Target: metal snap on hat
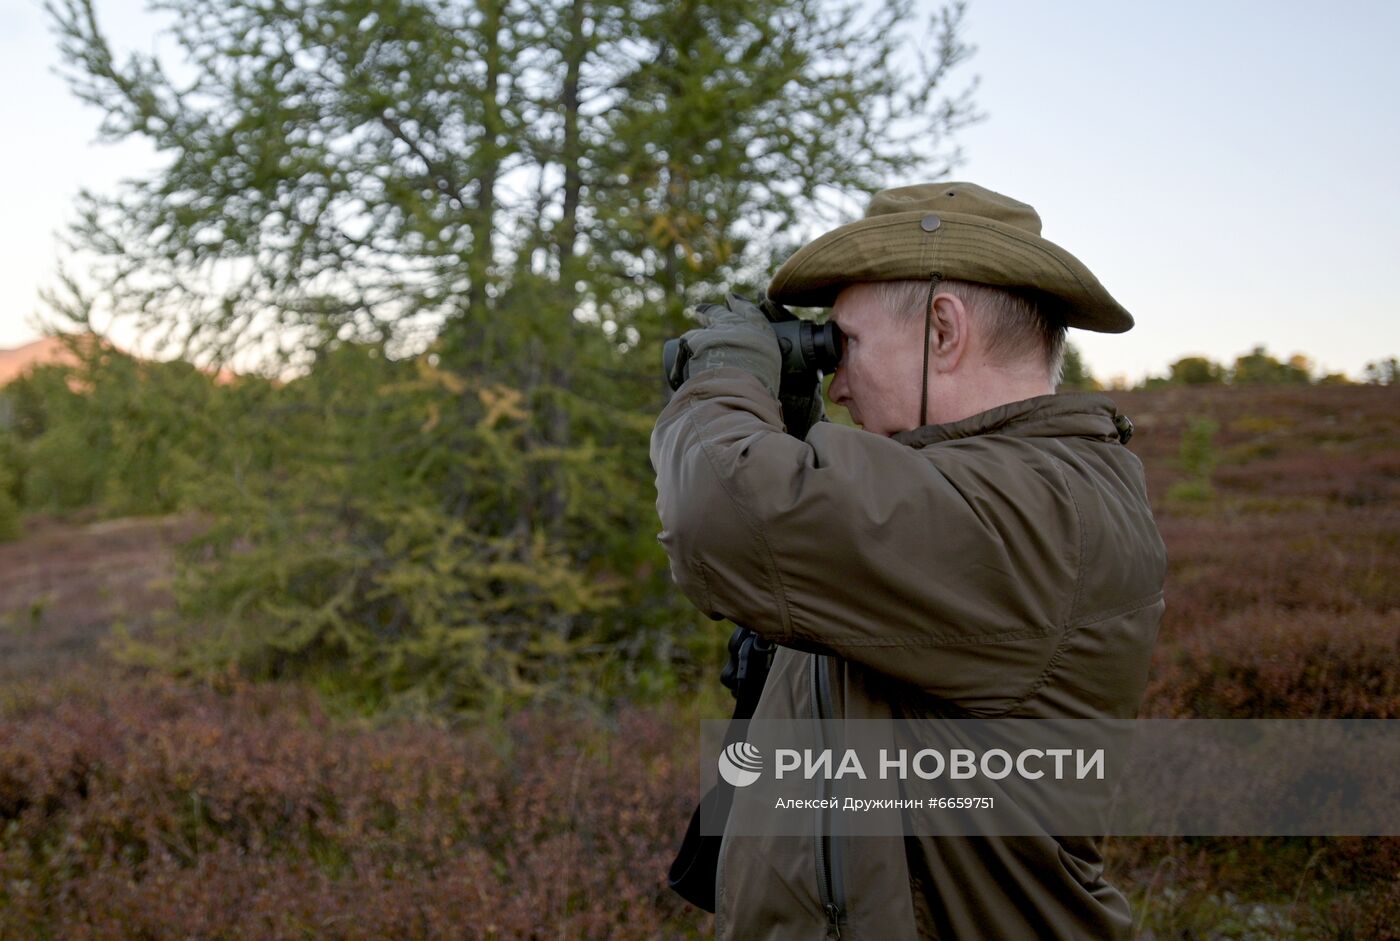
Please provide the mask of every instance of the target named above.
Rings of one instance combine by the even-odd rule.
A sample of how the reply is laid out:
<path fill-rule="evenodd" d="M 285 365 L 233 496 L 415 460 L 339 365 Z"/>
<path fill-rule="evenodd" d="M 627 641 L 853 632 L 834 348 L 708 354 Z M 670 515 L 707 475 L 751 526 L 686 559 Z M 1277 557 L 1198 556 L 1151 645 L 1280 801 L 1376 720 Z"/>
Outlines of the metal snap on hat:
<path fill-rule="evenodd" d="M 901 280 L 926 280 L 935 270 L 944 277 L 1031 292 L 1051 312 L 1075 328 L 1112 333 L 1126 332 L 1134 320 L 1076 257 L 1041 236 L 1041 218 L 1031 206 L 968 182 L 915 185 L 884 190 L 873 195 L 864 218 L 829 231 L 796 251 L 774 274 L 767 295 L 778 303 L 791 306 L 829 307 L 843 288 L 853 283 Z"/>

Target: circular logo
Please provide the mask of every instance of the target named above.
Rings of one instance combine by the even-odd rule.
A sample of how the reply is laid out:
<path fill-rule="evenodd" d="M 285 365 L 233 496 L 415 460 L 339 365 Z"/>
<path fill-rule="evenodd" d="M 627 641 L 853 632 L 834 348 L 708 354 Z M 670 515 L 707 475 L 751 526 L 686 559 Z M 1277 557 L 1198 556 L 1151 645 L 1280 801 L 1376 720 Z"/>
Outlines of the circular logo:
<path fill-rule="evenodd" d="M 726 782 L 735 787 L 745 787 L 755 782 L 760 775 L 762 767 L 762 758 L 760 750 L 756 746 L 740 741 L 727 746 L 721 754 L 718 761 L 719 773 Z"/>

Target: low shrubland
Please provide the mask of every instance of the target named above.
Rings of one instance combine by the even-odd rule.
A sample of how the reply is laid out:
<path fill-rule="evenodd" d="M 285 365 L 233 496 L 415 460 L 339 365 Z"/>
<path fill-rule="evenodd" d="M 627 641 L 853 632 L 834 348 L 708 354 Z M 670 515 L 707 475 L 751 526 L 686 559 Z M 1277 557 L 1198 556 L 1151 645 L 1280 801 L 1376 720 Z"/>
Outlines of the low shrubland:
<path fill-rule="evenodd" d="M 0 735 L 0 937 L 164 938 L 703 937 L 711 922 L 665 889 L 663 875 L 695 798 L 695 719 L 724 713 L 714 678 L 723 631 L 663 601 L 649 525 L 624 526 L 604 493 L 582 495 L 577 517 L 562 509 L 563 541 L 500 543 L 435 508 L 452 486 L 476 486 L 470 512 L 513 522 L 508 502 L 472 476 L 505 461 L 533 462 L 505 393 L 466 389 L 451 423 L 423 390 L 456 380 L 415 364 L 374 387 L 389 392 L 369 442 L 350 434 L 360 418 L 302 388 L 265 387 L 282 429 L 249 442 L 236 476 L 208 468 L 195 501 L 143 505 L 192 510 L 196 535 L 179 562 L 170 630 L 115 641 L 125 667 L 96 667 L 63 680 L 36 676 L 4 686 Z M 1131 446 L 1143 459 L 1169 557 L 1168 598 L 1142 713 L 1163 718 L 1400 718 L 1400 461 L 1400 401 L 1390 387 L 1165 388 L 1116 396 L 1140 429 Z M 1392 838 L 1119 838 L 1108 841 L 1110 876 L 1133 897 L 1141 938 L 1394 938 L 1400 918 L 1400 842 Z M 485 463 L 466 473 L 435 454 L 456 447 Z M 592 555 L 581 555 L 591 527 L 618 531 Z M 375 478 L 387 468 L 419 474 L 407 489 Z M 345 369 L 393 369 L 346 349 Z M 398 450 L 422 434 L 424 451 Z"/>

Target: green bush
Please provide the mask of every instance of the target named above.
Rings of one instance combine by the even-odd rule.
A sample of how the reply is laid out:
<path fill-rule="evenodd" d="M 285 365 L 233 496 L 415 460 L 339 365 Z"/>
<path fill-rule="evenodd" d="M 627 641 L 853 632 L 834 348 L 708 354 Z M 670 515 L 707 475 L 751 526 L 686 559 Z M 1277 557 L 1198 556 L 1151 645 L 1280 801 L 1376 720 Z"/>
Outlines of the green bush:
<path fill-rule="evenodd" d="M 82 353 L 79 365 L 69 367 L 45 366 L 6 386 L 19 503 L 26 509 L 64 512 L 89 507 L 104 515 L 156 514 L 201 507 L 208 477 L 223 473 L 235 453 L 245 449 L 247 401 L 264 393 L 266 384 L 250 377 L 234 387 L 221 387 L 207 374 L 184 362 L 143 362 L 92 341 L 75 340 L 74 347 Z"/>
<path fill-rule="evenodd" d="M 1174 384 L 1187 385 L 1216 384 L 1225 381 L 1226 369 L 1205 357 L 1199 356 L 1188 356 L 1177 360 L 1169 365 L 1169 381 Z"/>
<path fill-rule="evenodd" d="M 0 542 L 13 541 L 22 535 L 22 512 L 17 496 L 19 485 L 18 449 L 11 434 L 0 428 Z"/>
<path fill-rule="evenodd" d="M 365 710 L 494 712 L 539 699 L 670 695 L 694 682 L 710 682 L 722 655 L 723 633 L 698 616 L 675 590 L 654 527 L 652 473 L 645 460 L 656 386 L 648 381 L 618 396 L 609 375 L 624 374 L 618 350 L 596 333 L 540 331 L 498 335 L 489 347 L 468 336 L 417 357 L 393 358 L 380 345 L 326 341 L 303 376 L 280 384 L 249 378 L 224 386 L 189 364 L 141 362 L 92 342 L 78 367 L 40 369 L 6 389 L 12 481 L 0 480 L 0 532 L 14 532 L 20 509 L 124 515 L 200 511 L 208 525 L 181 560 L 176 589 L 182 620 L 155 643 L 120 642 L 123 657 L 183 673 L 216 674 L 231 668 L 259 677 L 301 676 Z M 540 310 L 539 298 L 524 296 L 520 305 Z"/>
<path fill-rule="evenodd" d="M 1175 482 L 1167 489 L 1166 498 L 1169 502 L 1177 504 L 1200 504 L 1209 503 L 1214 497 L 1214 489 L 1208 480 L 1198 479 Z"/>
<path fill-rule="evenodd" d="M 81 426 L 55 425 L 31 443 L 27 450 L 27 468 L 25 480 L 25 503 L 31 508 L 41 510 L 70 510 L 94 505 L 105 491 L 105 449 L 93 446 Z"/>
<path fill-rule="evenodd" d="M 224 447 L 229 459 L 204 475 L 200 500 L 212 524 L 186 551 L 177 590 L 183 625 L 152 644 L 123 643 L 124 657 L 181 672 L 303 678 L 363 710 L 497 713 L 522 702 L 670 694 L 693 681 L 712 682 L 725 639 L 675 592 L 664 555 L 655 539 L 652 474 L 644 460 L 650 417 L 618 411 L 560 385 L 521 386 L 501 369 L 491 374 L 437 352 L 395 361 L 376 346 L 334 342 L 323 347 L 309 373 L 269 393 L 244 419 L 244 435 Z M 603 380 L 585 376 L 584 388 Z"/>
<path fill-rule="evenodd" d="M 1199 480 L 1208 481 L 1218 461 L 1218 455 L 1214 445 L 1214 436 L 1219 430 L 1219 423 L 1208 417 L 1196 417 L 1191 420 L 1183 435 L 1180 447 L 1179 462 L 1182 469 Z"/>
<path fill-rule="evenodd" d="M 8 491 L 0 488 L 0 542 L 6 542 L 18 539 L 23 533 L 21 510 L 18 503 Z"/>
<path fill-rule="evenodd" d="M 1176 462 L 1177 466 L 1188 475 L 1187 479 L 1174 483 L 1167 491 L 1166 498 L 1169 503 L 1181 505 L 1204 505 L 1213 500 L 1214 490 L 1211 481 L 1211 475 L 1219 459 L 1214 443 L 1214 436 L 1219 429 L 1218 422 L 1208 417 L 1200 416 L 1192 419 L 1183 433 Z"/>

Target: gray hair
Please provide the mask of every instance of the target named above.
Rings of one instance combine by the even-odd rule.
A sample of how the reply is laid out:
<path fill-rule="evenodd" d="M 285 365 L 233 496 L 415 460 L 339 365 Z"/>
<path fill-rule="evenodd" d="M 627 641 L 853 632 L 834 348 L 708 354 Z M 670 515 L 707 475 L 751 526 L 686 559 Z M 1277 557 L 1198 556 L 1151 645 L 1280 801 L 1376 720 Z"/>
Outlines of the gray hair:
<path fill-rule="evenodd" d="M 1065 352 L 1067 327 L 1062 319 L 1045 310 L 1030 294 L 973 282 L 946 279 L 939 282 L 937 291 L 952 294 L 960 298 L 980 324 L 989 360 L 998 365 L 1009 365 L 1026 359 L 1039 358 L 1046 367 L 1054 385 L 1058 386 L 1062 378 Z M 901 320 L 907 321 L 924 315 L 928 298 L 929 281 L 901 280 L 874 283 L 875 295 L 879 303 Z"/>

